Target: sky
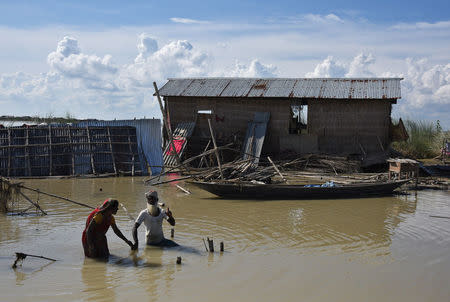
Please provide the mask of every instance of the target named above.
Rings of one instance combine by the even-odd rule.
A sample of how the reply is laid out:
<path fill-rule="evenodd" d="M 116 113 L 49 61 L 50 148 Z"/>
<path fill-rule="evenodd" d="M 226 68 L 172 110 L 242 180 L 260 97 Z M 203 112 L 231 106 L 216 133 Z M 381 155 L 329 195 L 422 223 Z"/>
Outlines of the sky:
<path fill-rule="evenodd" d="M 153 81 L 161 86 L 172 77 L 402 77 L 402 97 L 393 107 L 392 117 L 435 122 L 439 120 L 444 129 L 450 129 L 450 1 L 373 1 L 369 3 L 349 1 L 289 1 L 234 1 L 96 1 L 6 1 L 0 0 L 0 115 L 69 116 L 78 118 L 119 119 L 160 117 L 159 107 L 153 95 Z"/>

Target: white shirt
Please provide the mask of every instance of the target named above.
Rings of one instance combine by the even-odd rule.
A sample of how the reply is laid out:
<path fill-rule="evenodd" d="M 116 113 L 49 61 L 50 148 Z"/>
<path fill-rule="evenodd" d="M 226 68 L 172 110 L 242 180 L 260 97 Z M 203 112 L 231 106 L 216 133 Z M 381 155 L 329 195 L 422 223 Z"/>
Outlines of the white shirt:
<path fill-rule="evenodd" d="M 146 244 L 157 244 L 161 242 L 164 238 L 162 226 L 163 219 L 167 219 L 167 215 L 164 209 L 159 208 L 160 212 L 158 216 L 153 216 L 149 213 L 147 209 L 142 210 L 137 218 L 135 222 L 139 224 L 144 222 L 146 229 Z"/>

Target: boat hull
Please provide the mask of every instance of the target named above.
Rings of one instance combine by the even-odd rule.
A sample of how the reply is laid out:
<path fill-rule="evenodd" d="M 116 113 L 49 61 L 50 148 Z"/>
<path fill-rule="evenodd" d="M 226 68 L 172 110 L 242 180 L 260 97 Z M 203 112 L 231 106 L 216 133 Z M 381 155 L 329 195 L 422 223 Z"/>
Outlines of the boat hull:
<path fill-rule="evenodd" d="M 359 198 L 391 195 L 395 189 L 407 182 L 408 180 L 397 181 L 381 183 L 357 184 L 343 186 L 325 187 L 306 187 L 302 185 L 272 184 L 227 183 L 207 182 L 202 182 L 198 181 L 192 182 L 194 185 L 218 196 L 226 198 L 241 199 L 327 199 L 350 198 Z"/>

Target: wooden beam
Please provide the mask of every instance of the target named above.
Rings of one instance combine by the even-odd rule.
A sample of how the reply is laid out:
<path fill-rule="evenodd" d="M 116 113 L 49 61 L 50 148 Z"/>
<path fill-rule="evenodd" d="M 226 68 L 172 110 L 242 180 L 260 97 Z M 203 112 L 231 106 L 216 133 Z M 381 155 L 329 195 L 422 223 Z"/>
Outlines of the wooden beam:
<path fill-rule="evenodd" d="M 218 164 L 220 175 L 222 180 L 223 179 L 224 179 L 222 171 L 221 164 L 219 156 L 217 149 L 217 147 L 213 131 L 211 124 L 211 120 L 209 119 L 208 118 L 208 123 L 211 135 L 212 141 L 213 141 L 214 149 Z"/>

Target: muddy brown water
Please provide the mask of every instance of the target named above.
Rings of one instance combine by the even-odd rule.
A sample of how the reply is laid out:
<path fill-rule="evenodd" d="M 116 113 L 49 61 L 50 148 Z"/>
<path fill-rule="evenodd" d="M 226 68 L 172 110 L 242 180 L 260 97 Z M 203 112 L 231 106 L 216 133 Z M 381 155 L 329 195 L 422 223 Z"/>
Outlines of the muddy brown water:
<path fill-rule="evenodd" d="M 144 247 L 144 226 L 139 229 L 140 247 L 136 254 L 130 253 L 129 247 L 109 231 L 107 235 L 112 256 L 107 263 L 84 258 L 81 242 L 81 235 L 89 209 L 30 192 L 29 196 L 38 200 L 49 215 L 16 217 L 0 214 L 0 301 L 264 301 L 450 301 L 450 220 L 429 217 L 433 215 L 450 216 L 450 193 L 446 191 L 423 191 L 381 198 L 305 201 L 285 200 L 252 201 L 219 199 L 201 189 L 182 184 L 194 193 L 188 196 L 176 188 L 173 183 L 158 187 L 161 199 L 172 210 L 176 220 L 175 239 L 181 247 L 166 249 Z M 134 217 L 145 207 L 144 192 L 150 188 L 142 184 L 143 178 L 126 178 L 25 180 L 26 185 L 96 206 L 109 196 L 119 199 Z M 29 257 L 15 271 L 11 268 L 16 251 L 58 259 L 54 262 Z M 123 210 L 119 209 L 115 219 L 119 227 L 130 240 L 133 224 Z M 220 241 L 224 241 L 225 253 L 208 254 L 201 239 L 207 237 L 213 238 L 218 251 Z M 170 225 L 164 225 L 166 237 L 170 237 Z M 182 256 L 182 265 L 175 264 L 177 256 Z M 23 201 L 15 207 L 19 209 L 27 207 Z"/>

